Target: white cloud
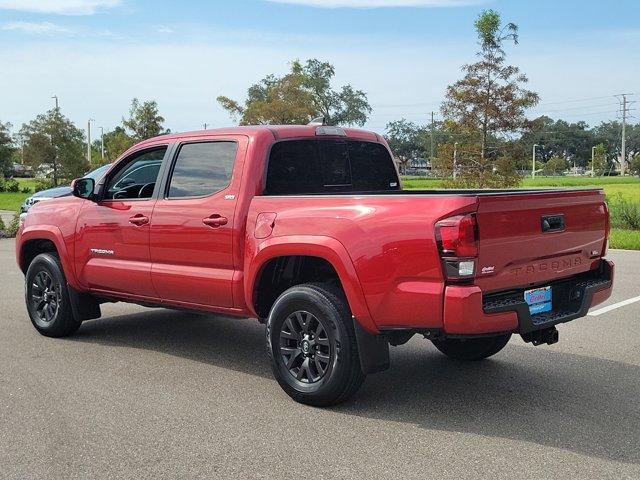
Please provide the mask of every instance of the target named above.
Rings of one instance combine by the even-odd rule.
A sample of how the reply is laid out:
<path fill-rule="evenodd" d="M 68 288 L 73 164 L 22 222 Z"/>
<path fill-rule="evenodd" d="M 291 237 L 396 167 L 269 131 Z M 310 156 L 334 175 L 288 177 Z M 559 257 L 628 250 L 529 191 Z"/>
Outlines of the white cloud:
<path fill-rule="evenodd" d="M 470 5 L 484 3 L 484 0 L 268 0 L 266 1 L 277 3 L 282 3 L 323 8 L 362 8 L 417 7 L 452 7 Z"/>
<path fill-rule="evenodd" d="M 92 15 L 102 8 L 114 7 L 120 4 L 122 0 L 0 0 L 0 9 L 23 11 L 37 13 L 44 13 L 66 15 Z"/>
<path fill-rule="evenodd" d="M 175 33 L 174 29 L 165 25 L 159 25 L 156 29 L 157 32 L 159 33 L 166 34 L 170 34 Z"/>
<path fill-rule="evenodd" d="M 41 35 L 49 35 L 66 34 L 68 35 L 73 33 L 72 31 L 59 25 L 48 22 L 42 22 L 38 23 L 32 22 L 12 22 L 0 26 L 0 29 L 11 31 L 19 31 L 30 34 Z"/>

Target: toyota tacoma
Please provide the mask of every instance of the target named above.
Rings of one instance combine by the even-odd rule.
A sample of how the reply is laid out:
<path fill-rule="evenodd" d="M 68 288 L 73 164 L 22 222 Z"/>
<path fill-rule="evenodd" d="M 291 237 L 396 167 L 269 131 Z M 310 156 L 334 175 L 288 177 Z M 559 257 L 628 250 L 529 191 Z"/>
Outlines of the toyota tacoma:
<path fill-rule="evenodd" d="M 254 318 L 266 324 L 266 347 L 275 378 L 293 400 L 322 407 L 341 402 L 355 393 L 368 374 L 385 370 L 389 364 L 389 345 L 401 345 L 418 333 L 451 359 L 473 361 L 499 353 L 514 333 L 537 346 L 558 341 L 556 325 L 585 316 L 589 308 L 606 300 L 611 295 L 614 267 L 605 257 L 610 224 L 603 190 L 403 190 L 390 149 L 381 135 L 361 130 L 312 125 L 239 127 L 160 136 L 139 143 L 123 154 L 98 181 L 90 177 L 73 181 L 73 195 L 38 203 L 31 207 L 19 231 L 16 246 L 17 263 L 26 276 L 26 306 L 33 326 L 43 335 L 57 337 L 73 334 L 85 320 L 99 318 L 102 303 L 117 301 Z"/>

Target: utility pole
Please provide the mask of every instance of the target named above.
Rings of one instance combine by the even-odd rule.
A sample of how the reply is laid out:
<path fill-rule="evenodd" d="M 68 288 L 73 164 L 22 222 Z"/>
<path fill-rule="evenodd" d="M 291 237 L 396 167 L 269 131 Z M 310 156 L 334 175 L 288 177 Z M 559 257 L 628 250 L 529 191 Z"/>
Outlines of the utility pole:
<path fill-rule="evenodd" d="M 432 110 L 431 114 L 430 135 L 430 160 L 432 163 L 434 156 L 434 113 Z"/>
<path fill-rule="evenodd" d="M 105 156 L 104 139 L 104 128 L 102 127 L 100 127 L 101 133 L 101 155 L 102 163 L 104 163 Z"/>
<path fill-rule="evenodd" d="M 596 146 L 592 146 L 592 167 L 591 176 L 594 177 L 595 175 L 595 152 Z"/>
<path fill-rule="evenodd" d="M 89 118 L 87 124 L 87 161 L 90 166 L 91 164 L 91 122 L 95 120 Z"/>
<path fill-rule="evenodd" d="M 532 165 L 532 179 L 535 179 L 536 167 L 536 149 L 539 145 L 538 144 L 534 144 L 533 146 Z"/>
<path fill-rule="evenodd" d="M 57 187 L 58 175 L 57 169 L 58 165 L 58 147 L 55 140 L 54 142 L 53 132 L 50 135 L 50 142 L 53 147 L 54 151 L 53 168 L 53 181 L 54 187 Z M 51 98 L 55 100 L 54 123 L 54 132 L 57 132 L 59 125 L 59 99 L 57 95 L 53 95 Z"/>
<path fill-rule="evenodd" d="M 203 125 L 203 129 L 206 130 L 207 130 L 208 123 L 207 125 L 206 121 Z"/>
<path fill-rule="evenodd" d="M 634 102 L 629 102 L 626 97 L 634 94 L 630 93 L 615 95 L 621 99 L 622 119 L 622 129 L 621 150 L 620 163 L 621 175 L 624 176 L 626 172 L 626 124 L 628 116 L 629 110 L 628 105 Z"/>
<path fill-rule="evenodd" d="M 621 162 L 621 175 L 624 176 L 626 168 L 626 124 L 627 108 L 627 104 L 626 95 L 622 95 L 623 100 L 622 121 L 622 136 L 621 153 L 622 157 Z"/>

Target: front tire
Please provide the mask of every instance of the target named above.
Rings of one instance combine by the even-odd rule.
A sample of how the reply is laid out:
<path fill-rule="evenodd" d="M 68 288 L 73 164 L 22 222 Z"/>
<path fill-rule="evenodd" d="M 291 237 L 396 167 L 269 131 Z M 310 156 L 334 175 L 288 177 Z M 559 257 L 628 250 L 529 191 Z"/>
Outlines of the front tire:
<path fill-rule="evenodd" d="M 438 350 L 452 359 L 466 361 L 475 361 L 482 360 L 496 354 L 506 346 L 511 336 L 510 332 L 509 334 L 487 337 L 464 339 L 451 338 L 440 340 L 431 340 Z"/>
<path fill-rule="evenodd" d="M 303 284 L 287 289 L 274 303 L 267 321 L 267 347 L 274 376 L 286 393 L 297 402 L 320 407 L 325 407 L 345 401 L 359 389 L 365 378 L 361 368 L 353 322 L 346 299 L 340 290 L 326 284 Z"/>
<path fill-rule="evenodd" d="M 25 278 L 25 300 L 30 319 L 33 325 L 40 334 L 51 337 L 62 337 L 70 335 L 78 329 L 82 322 L 74 319 L 65 276 L 57 255 L 50 253 L 44 253 L 35 257 L 29 266 Z"/>

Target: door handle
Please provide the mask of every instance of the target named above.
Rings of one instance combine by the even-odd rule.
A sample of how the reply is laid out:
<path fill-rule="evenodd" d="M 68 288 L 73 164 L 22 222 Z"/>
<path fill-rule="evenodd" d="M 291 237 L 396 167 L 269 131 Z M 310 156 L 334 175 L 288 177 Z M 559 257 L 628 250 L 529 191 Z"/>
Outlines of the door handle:
<path fill-rule="evenodd" d="M 149 223 L 149 218 L 141 214 L 137 214 L 132 217 L 129 218 L 129 223 L 130 223 L 137 226 L 141 226 Z"/>
<path fill-rule="evenodd" d="M 225 217 L 218 214 L 214 214 L 209 217 L 205 218 L 202 220 L 203 224 L 213 228 L 217 228 L 227 224 L 229 220 Z"/>

